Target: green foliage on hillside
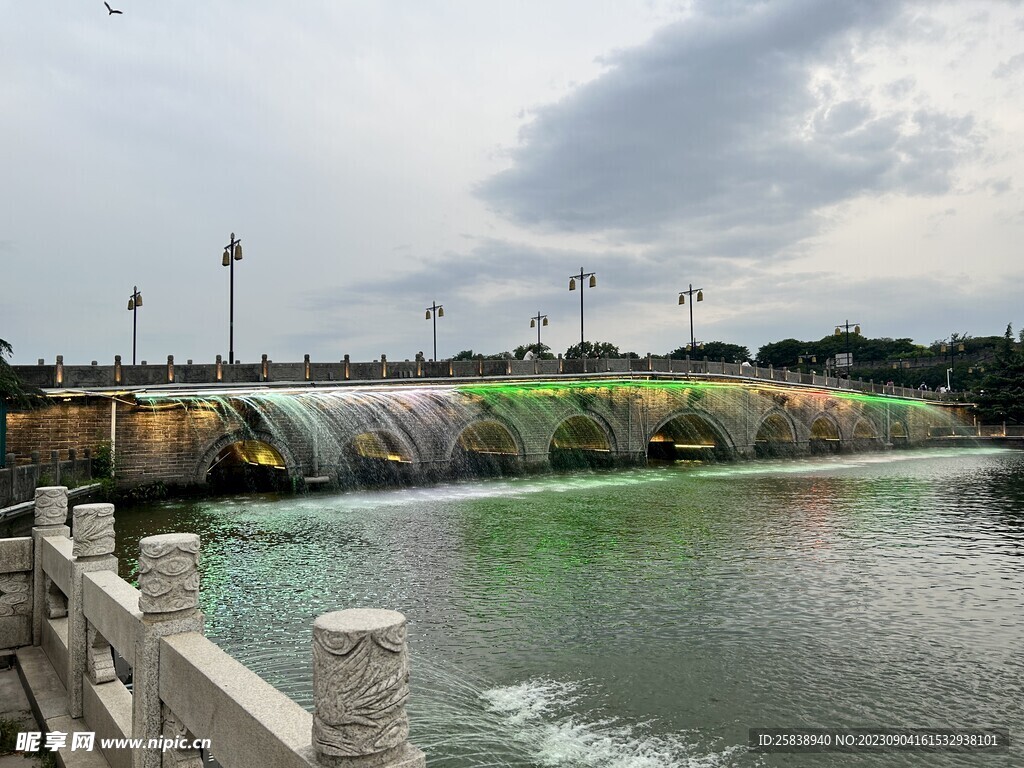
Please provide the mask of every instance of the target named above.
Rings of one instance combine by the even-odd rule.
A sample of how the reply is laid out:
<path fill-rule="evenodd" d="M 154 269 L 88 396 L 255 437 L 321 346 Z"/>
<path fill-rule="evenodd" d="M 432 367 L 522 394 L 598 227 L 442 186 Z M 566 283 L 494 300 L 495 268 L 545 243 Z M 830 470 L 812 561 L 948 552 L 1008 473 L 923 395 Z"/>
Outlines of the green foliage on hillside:
<path fill-rule="evenodd" d="M 995 358 L 989 371 L 983 380 L 978 400 L 979 416 L 986 422 L 999 422 L 1024 423 L 1024 331 L 1021 332 L 1018 343 L 1014 343 L 1012 325 L 1008 325 L 995 354 Z"/>

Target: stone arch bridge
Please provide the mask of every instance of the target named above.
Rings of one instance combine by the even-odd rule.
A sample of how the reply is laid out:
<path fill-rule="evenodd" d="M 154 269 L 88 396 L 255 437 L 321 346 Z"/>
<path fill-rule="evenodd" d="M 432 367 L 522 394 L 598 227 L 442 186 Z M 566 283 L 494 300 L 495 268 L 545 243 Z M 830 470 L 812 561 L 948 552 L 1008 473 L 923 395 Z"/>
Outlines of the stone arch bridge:
<path fill-rule="evenodd" d="M 430 480 L 462 475 L 581 465 L 593 466 L 661 460 L 771 456 L 888 448 L 925 443 L 931 427 L 959 422 L 958 413 L 946 406 L 917 399 L 779 382 L 711 376 L 620 375 L 538 380 L 416 382 L 325 387 L 299 386 L 198 389 L 153 388 L 134 392 L 93 390 L 51 392 L 59 402 L 52 409 L 10 414 L 9 442 L 15 453 L 112 443 L 118 482 L 128 486 L 160 481 L 171 484 L 202 484 L 246 469 L 281 478 L 348 484 Z"/>

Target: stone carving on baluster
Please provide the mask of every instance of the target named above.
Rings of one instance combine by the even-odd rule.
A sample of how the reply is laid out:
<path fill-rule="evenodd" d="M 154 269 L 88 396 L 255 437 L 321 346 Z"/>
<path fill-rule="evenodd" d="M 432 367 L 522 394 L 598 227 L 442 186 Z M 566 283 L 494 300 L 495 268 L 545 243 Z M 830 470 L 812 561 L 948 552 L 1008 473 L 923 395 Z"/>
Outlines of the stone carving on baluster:
<path fill-rule="evenodd" d="M 139 572 L 139 610 L 149 614 L 171 613 L 198 607 L 199 579 L 198 569 L 200 540 L 197 534 L 174 533 L 143 538 L 140 543 Z"/>
<path fill-rule="evenodd" d="M 114 518 L 114 505 L 106 503 L 76 505 L 73 509 L 73 543 L 72 554 L 76 557 L 90 557 L 113 554 L 115 547 Z"/>
<path fill-rule="evenodd" d="M 315 620 L 313 634 L 314 715 L 312 733 L 313 745 L 322 764 L 376 765 L 402 758 L 407 749 L 409 726 L 405 706 L 409 693 L 409 668 L 406 644 L 406 623 L 403 615 L 395 611 L 359 609 L 324 614 Z"/>
<path fill-rule="evenodd" d="M 65 524 L 68 512 L 68 488 L 61 486 L 52 486 L 36 488 L 34 503 L 34 526 L 39 527 L 57 526 Z"/>
<path fill-rule="evenodd" d="M 172 711 L 167 705 L 161 702 L 162 736 L 170 742 L 179 743 L 194 743 L 195 737 Z M 162 768 L 203 768 L 204 764 L 201 751 L 193 749 L 179 749 L 172 747 L 162 753 Z"/>
<path fill-rule="evenodd" d="M 107 640 L 100 634 L 92 624 L 88 622 L 87 629 L 87 660 L 86 668 L 90 681 L 95 684 L 110 682 L 116 679 L 116 675 L 111 647 Z"/>
<path fill-rule="evenodd" d="M 45 602 L 47 619 L 57 619 L 67 617 L 67 598 L 57 585 L 55 584 L 49 576 L 45 576 Z"/>
<path fill-rule="evenodd" d="M 31 584 L 29 580 L 30 574 L 26 572 L 17 572 L 13 573 L 0 574 L 0 617 L 13 616 L 32 616 Z"/>

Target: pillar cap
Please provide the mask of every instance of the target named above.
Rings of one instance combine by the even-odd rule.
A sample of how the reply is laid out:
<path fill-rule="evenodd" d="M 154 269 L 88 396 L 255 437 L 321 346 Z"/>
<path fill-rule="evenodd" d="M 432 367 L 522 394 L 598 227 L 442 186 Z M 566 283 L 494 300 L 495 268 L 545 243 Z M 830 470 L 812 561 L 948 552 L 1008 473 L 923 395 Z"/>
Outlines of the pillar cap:
<path fill-rule="evenodd" d="M 373 632 L 393 627 L 406 622 L 405 616 L 400 612 L 384 609 L 348 609 L 319 615 L 314 623 L 314 629 L 330 632 L 341 632 L 347 634 L 365 632 Z"/>

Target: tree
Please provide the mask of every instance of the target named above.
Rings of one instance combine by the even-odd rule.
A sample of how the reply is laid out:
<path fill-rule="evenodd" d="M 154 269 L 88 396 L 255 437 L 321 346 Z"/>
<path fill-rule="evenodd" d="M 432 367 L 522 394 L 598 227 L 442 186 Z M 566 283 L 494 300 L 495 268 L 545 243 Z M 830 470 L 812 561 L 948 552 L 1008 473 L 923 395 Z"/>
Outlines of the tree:
<path fill-rule="evenodd" d="M 1019 344 L 1014 343 L 1012 326 L 1008 324 L 1001 343 L 997 348 L 992 370 L 984 379 L 982 385 L 982 393 L 978 400 L 978 412 L 984 421 L 1024 423 L 1024 331 L 1021 332 Z"/>
<path fill-rule="evenodd" d="M 792 338 L 763 345 L 757 353 L 757 361 L 759 365 L 764 366 L 772 365 L 776 367 L 781 367 L 795 365 L 799 356 L 804 354 L 817 355 L 817 351 L 812 349 L 813 344 Z"/>
<path fill-rule="evenodd" d="M 703 343 L 697 350 L 697 358 L 702 358 L 706 356 L 709 360 L 720 360 L 724 358 L 726 362 L 735 363 L 753 358 L 748 348 L 744 346 L 717 341 Z M 682 359 L 691 354 L 691 347 L 687 345 L 678 348 L 669 353 L 669 357 L 675 359 Z"/>
<path fill-rule="evenodd" d="M 461 351 L 451 358 L 454 361 L 476 360 L 482 358 L 486 360 L 498 360 L 510 358 L 514 355 L 508 352 L 497 353 L 485 355 L 479 354 L 470 349 Z"/>
<path fill-rule="evenodd" d="M 524 360 L 527 353 L 533 353 L 534 359 L 554 359 L 555 355 L 550 351 L 550 347 L 542 343 L 541 344 L 533 343 L 535 344 L 517 346 L 513 351 L 513 355 L 517 360 Z"/>
<path fill-rule="evenodd" d="M 634 359 L 640 357 L 634 352 L 620 353 L 619 347 L 608 342 L 591 342 L 583 342 L 582 349 L 580 344 L 573 345 L 566 350 L 565 357 L 571 359 L 577 359 L 583 356 L 590 358 L 602 357 L 603 358 L 613 358 L 628 357 Z"/>
<path fill-rule="evenodd" d="M 46 402 L 42 392 L 37 388 L 23 385 L 5 358 L 13 354 L 13 347 L 6 341 L 0 338 L 0 400 L 9 405 L 21 408 L 28 408 L 39 407 Z"/>

